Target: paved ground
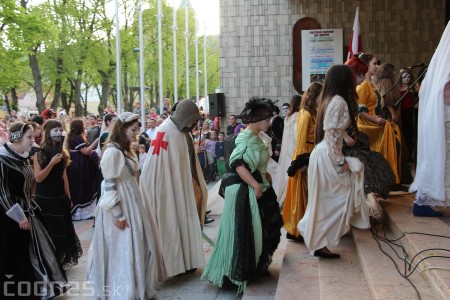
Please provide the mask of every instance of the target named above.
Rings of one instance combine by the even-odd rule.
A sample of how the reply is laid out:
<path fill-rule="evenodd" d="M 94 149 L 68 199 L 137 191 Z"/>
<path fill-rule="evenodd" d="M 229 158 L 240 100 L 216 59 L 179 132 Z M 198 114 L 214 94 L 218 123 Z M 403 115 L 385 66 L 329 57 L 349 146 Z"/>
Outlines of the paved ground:
<path fill-rule="evenodd" d="M 194 273 L 176 277 L 168 280 L 158 287 L 156 294 L 157 299 L 187 299 L 204 300 L 216 299 L 220 300 L 231 299 L 241 299 L 243 295 L 237 295 L 236 290 L 225 291 L 206 281 L 199 280 L 204 269 L 199 269 Z M 75 228 L 80 239 L 84 253 L 77 266 L 67 269 L 67 275 L 72 287 L 70 291 L 64 295 L 56 299 L 90 299 L 86 280 L 86 268 L 88 251 L 93 234 L 93 220 L 87 220 L 74 222 Z M 209 238 L 215 241 L 220 221 L 220 216 L 212 216 L 216 221 L 212 223 L 204 226 L 204 232 Z M 203 249 L 206 261 L 209 258 L 212 248 L 206 240 L 204 240 Z M 210 183 L 208 187 L 211 188 L 215 183 Z M 276 268 L 281 267 L 281 264 L 274 267 Z M 273 295 L 276 292 L 272 291 Z"/>

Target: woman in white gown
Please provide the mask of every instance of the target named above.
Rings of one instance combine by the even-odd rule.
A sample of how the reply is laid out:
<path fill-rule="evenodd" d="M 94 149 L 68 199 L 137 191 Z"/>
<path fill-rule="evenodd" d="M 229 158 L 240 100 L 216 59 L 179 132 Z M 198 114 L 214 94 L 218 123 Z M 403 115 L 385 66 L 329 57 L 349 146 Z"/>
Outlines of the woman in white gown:
<path fill-rule="evenodd" d="M 280 157 L 277 170 L 276 175 L 273 179 L 273 185 L 280 207 L 283 205 L 286 195 L 286 189 L 288 177 L 287 170 L 292 160 L 292 157 L 296 148 L 296 141 L 295 137 L 297 136 L 297 118 L 299 113 L 301 101 L 301 96 L 297 95 L 294 95 L 291 100 L 288 113 L 287 114 L 284 121 L 284 127 Z"/>
<path fill-rule="evenodd" d="M 105 146 L 101 161 L 101 168 L 105 179 L 102 185 L 104 190 L 97 208 L 94 234 L 89 253 L 88 264 L 88 279 L 93 285 L 95 297 L 103 299 L 146 299 L 151 298 L 153 293 L 152 284 L 164 278 L 164 274 L 158 271 L 157 262 L 159 256 L 154 241 L 156 236 L 151 218 L 145 212 L 136 177 L 137 172 L 139 172 L 139 164 L 136 156 L 130 149 L 131 142 L 136 140 L 136 135 L 139 130 L 139 115 L 128 112 L 123 112 L 114 124 Z"/>
<path fill-rule="evenodd" d="M 363 165 L 357 158 L 345 157 L 342 153 L 342 148 L 345 129 L 351 124 L 357 129 L 356 122 L 357 108 L 353 75 L 351 69 L 344 65 L 335 65 L 328 70 L 322 92 L 316 125 L 315 141 L 316 145 L 310 156 L 308 171 L 308 205 L 304 216 L 298 224 L 298 230 L 304 238 L 305 244 L 315 256 L 326 258 L 340 258 L 339 254 L 331 252 L 327 247 L 338 245 L 340 237 L 349 231 L 350 225 L 360 228 L 369 228 L 370 226 L 363 185 L 364 175 Z"/>

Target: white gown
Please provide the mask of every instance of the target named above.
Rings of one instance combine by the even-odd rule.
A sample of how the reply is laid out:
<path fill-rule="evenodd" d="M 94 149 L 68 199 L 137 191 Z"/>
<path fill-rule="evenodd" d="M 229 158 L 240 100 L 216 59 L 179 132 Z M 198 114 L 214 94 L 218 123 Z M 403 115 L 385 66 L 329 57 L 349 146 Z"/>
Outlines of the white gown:
<path fill-rule="evenodd" d="M 273 179 L 273 185 L 275 192 L 277 196 L 277 200 L 282 207 L 286 196 L 287 178 L 288 180 L 287 170 L 293 158 L 293 155 L 296 148 L 297 124 L 297 118 L 299 113 L 295 111 L 292 115 L 285 119 L 281 150 L 280 157 L 277 170 L 276 175 Z"/>
<path fill-rule="evenodd" d="M 335 95 L 326 109 L 324 120 L 325 137 L 314 149 L 311 153 L 308 170 L 308 205 L 304 216 L 298 224 L 298 230 L 304 238 L 305 245 L 313 252 L 327 246 L 337 246 L 341 237 L 349 231 L 351 225 L 362 229 L 370 227 L 368 212 L 365 202 L 364 185 L 364 165 L 356 158 L 344 157 L 341 151 L 344 132 L 350 122 L 348 108 L 344 98 Z M 346 158 L 352 172 L 340 171 L 339 164 L 343 163 Z"/>
<path fill-rule="evenodd" d="M 419 94 L 420 100 L 419 104 L 418 127 L 417 158 L 417 163 L 415 179 L 409 188 L 411 192 L 417 191 L 415 204 L 420 205 L 443 206 L 450 206 L 450 105 L 445 104 L 444 95 L 445 86 L 450 80 L 450 23 L 448 23 L 434 54 L 427 69 L 427 73 L 421 85 Z"/>
<path fill-rule="evenodd" d="M 164 279 L 164 275 L 157 273 L 155 261 L 157 251 L 154 251 L 155 244 L 154 239 L 155 234 L 150 219 L 144 208 L 141 195 L 135 177 L 131 175 L 131 170 L 126 166 L 124 154 L 113 145 L 109 144 L 103 154 L 101 162 L 102 173 L 106 179 L 116 179 L 116 184 L 120 206 L 128 223 L 129 227 L 122 231 L 115 226 L 112 213 L 97 207 L 94 234 L 90 248 L 87 267 L 88 279 L 92 284 L 96 297 L 103 299 L 145 299 L 153 296 L 152 283 Z M 139 164 L 135 161 L 127 158 L 129 165 L 133 172 L 139 171 Z"/>

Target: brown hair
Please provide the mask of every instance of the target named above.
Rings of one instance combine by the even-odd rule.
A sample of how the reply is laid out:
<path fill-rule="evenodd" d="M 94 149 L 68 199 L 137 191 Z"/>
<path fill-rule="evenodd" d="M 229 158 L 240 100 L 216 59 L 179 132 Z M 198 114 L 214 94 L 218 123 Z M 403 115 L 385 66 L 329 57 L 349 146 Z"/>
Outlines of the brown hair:
<path fill-rule="evenodd" d="M 113 124 L 112 128 L 105 143 L 105 147 L 109 143 L 115 143 L 123 153 L 123 154 L 131 159 L 135 156 L 134 151 L 131 151 L 131 143 L 128 139 L 125 134 L 125 130 L 137 123 L 138 125 L 140 121 L 136 119 L 130 122 L 124 123 L 119 117 Z"/>
<path fill-rule="evenodd" d="M 315 118 L 317 114 L 317 100 L 320 95 L 321 92 L 323 87 L 322 83 L 318 82 L 312 82 L 308 87 L 304 94 L 303 95 L 301 102 L 300 108 L 306 110 Z"/>
<path fill-rule="evenodd" d="M 45 142 L 49 142 L 52 140 L 48 140 L 50 137 L 50 131 L 55 128 L 63 128 L 63 126 L 62 122 L 56 119 L 48 119 L 44 124 L 44 130 L 42 139 L 43 143 Z M 67 167 L 70 163 L 70 158 L 68 150 L 63 148 L 62 150 L 64 166 Z"/>
<path fill-rule="evenodd" d="M 353 74 L 351 68 L 345 65 L 334 65 L 328 70 L 320 97 L 321 101 L 319 107 L 315 132 L 315 143 L 318 144 L 324 139 L 324 132 L 323 125 L 326 110 L 328 105 L 334 96 L 338 95 L 342 97 L 347 104 L 351 122 L 354 128 L 356 136 L 358 132 L 356 121 L 357 112 L 356 93 Z"/>
<path fill-rule="evenodd" d="M 383 63 L 378 69 L 375 75 L 375 82 L 377 82 L 383 79 L 388 79 L 392 81 L 393 82 L 395 81 L 394 76 L 394 65 L 390 63 Z"/>
<path fill-rule="evenodd" d="M 294 95 L 291 99 L 288 111 L 286 117 L 287 118 L 289 118 L 294 113 L 299 111 L 301 102 L 301 96 L 297 95 Z"/>
<path fill-rule="evenodd" d="M 67 139 L 67 146 L 66 144 L 67 150 L 70 150 L 70 142 L 74 136 L 79 136 L 83 139 L 82 140 L 86 142 L 86 139 L 84 135 L 83 134 L 85 129 L 84 126 L 84 120 L 80 119 L 74 119 L 70 124 L 70 131 L 68 132 Z"/>

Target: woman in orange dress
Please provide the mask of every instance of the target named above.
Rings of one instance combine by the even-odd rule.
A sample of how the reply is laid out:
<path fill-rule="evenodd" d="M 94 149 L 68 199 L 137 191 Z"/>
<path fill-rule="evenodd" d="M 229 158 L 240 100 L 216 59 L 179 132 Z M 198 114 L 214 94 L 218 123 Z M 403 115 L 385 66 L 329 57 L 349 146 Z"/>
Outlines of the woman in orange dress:
<path fill-rule="evenodd" d="M 300 220 L 305 214 L 307 202 L 307 165 L 295 171 L 295 177 L 288 177 L 286 192 L 286 197 L 283 208 L 282 214 L 285 228 L 287 231 L 286 237 L 291 240 L 302 241 L 302 238 L 298 232 L 297 225 Z M 297 119 L 296 148 L 293 155 L 292 160 L 296 160 L 297 156 L 307 153 L 311 153 L 314 147 L 314 138 L 316 114 L 318 105 L 317 100 L 322 89 L 322 84 L 317 82 L 312 82 L 303 96 L 299 113 Z"/>
<path fill-rule="evenodd" d="M 396 114 L 391 111 L 390 106 L 388 102 L 384 103 L 378 90 L 372 82 L 371 78 L 377 73 L 377 59 L 373 54 L 363 53 L 358 57 L 368 65 L 368 70 L 365 76 L 365 79 L 356 89 L 358 97 L 358 104 L 359 114 L 357 120 L 357 125 L 359 130 L 367 135 L 369 139 L 370 149 L 380 153 L 388 162 L 394 173 L 396 185 L 400 183 L 401 174 L 400 157 L 401 135 L 400 129 L 394 121 L 398 118 Z M 391 122 L 387 117 L 383 117 L 383 112 L 389 112 L 392 116 Z"/>

